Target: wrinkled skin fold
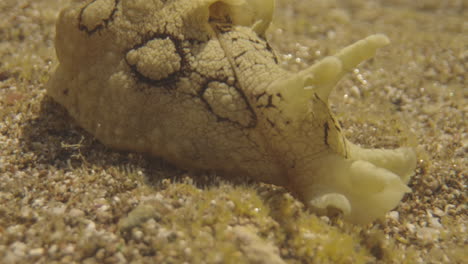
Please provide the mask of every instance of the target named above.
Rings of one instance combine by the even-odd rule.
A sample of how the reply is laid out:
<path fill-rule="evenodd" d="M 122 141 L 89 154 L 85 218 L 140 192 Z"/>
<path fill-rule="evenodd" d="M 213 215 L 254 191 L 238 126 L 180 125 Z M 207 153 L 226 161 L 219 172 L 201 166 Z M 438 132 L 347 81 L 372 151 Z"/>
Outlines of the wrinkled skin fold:
<path fill-rule="evenodd" d="M 411 148 L 402 148 L 391 150 L 361 148 L 345 139 L 338 123 L 329 109 L 328 96 L 340 78 L 364 60 L 373 57 L 377 49 L 390 43 L 385 35 L 372 35 L 345 48 L 336 55 L 325 58 L 301 72 L 291 73 L 281 68 L 277 58 L 265 39 L 265 33 L 272 18 L 274 0 L 185 0 L 163 1 L 98 0 L 88 1 L 75 0 L 61 13 L 57 22 L 56 51 L 60 63 L 47 86 L 48 94 L 67 109 L 71 116 L 84 128 L 109 147 L 146 153 L 163 158 L 183 168 L 192 169 L 214 170 L 229 177 L 247 174 L 255 179 L 284 186 L 301 198 L 311 209 L 324 214 L 331 209 L 341 211 L 347 220 L 357 223 L 366 223 L 382 216 L 397 205 L 409 188 L 405 185 L 413 174 L 416 164 L 416 156 Z"/>

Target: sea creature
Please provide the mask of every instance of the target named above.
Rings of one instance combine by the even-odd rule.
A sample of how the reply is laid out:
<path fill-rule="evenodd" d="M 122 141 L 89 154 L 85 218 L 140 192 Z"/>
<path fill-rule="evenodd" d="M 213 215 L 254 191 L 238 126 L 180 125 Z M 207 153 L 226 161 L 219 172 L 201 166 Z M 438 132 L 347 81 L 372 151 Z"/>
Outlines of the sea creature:
<path fill-rule="evenodd" d="M 257 180 L 284 186 L 299 197 L 310 208 L 320 213 L 338 209 L 350 222 L 365 223 L 382 216 L 397 205 L 405 193 L 411 191 L 406 185 L 416 166 L 416 156 L 411 148 L 401 148 L 392 150 L 364 149 L 351 143 L 342 135 L 340 126 L 329 109 L 328 98 L 330 91 L 342 76 L 364 60 L 372 57 L 377 49 L 390 43 L 385 35 L 372 35 L 345 48 L 336 55 L 325 58 L 303 71 L 292 73 L 279 66 L 277 57 L 264 37 L 271 20 L 274 7 L 274 0 L 75 0 L 61 12 L 57 22 L 55 45 L 59 63 L 47 86 L 47 94 L 65 107 L 77 123 L 109 147 L 146 153 L 163 158 L 182 168 L 214 170 L 228 177 L 247 175 Z"/>

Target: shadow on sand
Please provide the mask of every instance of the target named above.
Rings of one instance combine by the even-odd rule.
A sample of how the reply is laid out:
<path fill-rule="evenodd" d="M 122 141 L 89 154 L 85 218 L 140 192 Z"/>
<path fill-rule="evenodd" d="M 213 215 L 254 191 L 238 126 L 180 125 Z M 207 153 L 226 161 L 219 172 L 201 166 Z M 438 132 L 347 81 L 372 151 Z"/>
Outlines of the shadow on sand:
<path fill-rule="evenodd" d="M 222 179 L 210 172 L 193 172 L 179 169 L 159 158 L 151 157 L 143 154 L 123 151 L 118 151 L 108 148 L 102 144 L 90 134 L 76 124 L 63 107 L 46 95 L 40 104 L 40 111 L 36 116 L 23 124 L 21 131 L 21 150 L 24 155 L 32 152 L 35 165 L 46 168 L 53 167 L 67 171 L 82 167 L 90 169 L 97 167 L 105 169 L 112 167 L 116 167 L 124 170 L 130 168 L 143 171 L 148 184 L 155 185 L 166 179 L 177 182 L 189 177 L 194 184 L 199 187 L 217 186 L 222 181 L 237 184 L 247 184 L 250 180 L 245 177 L 239 177 L 239 179 Z"/>

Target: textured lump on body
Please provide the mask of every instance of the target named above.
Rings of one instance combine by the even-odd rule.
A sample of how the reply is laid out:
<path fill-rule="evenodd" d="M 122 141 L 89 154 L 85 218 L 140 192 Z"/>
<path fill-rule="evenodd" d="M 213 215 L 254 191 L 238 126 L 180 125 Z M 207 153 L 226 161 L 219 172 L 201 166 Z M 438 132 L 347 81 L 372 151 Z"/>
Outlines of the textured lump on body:
<path fill-rule="evenodd" d="M 329 108 L 328 95 L 342 76 L 389 42 L 385 35 L 372 35 L 345 48 L 334 56 L 327 57 L 303 71 L 292 73 L 281 68 L 275 55 L 265 39 L 265 32 L 271 20 L 274 7 L 274 0 L 132 0 L 75 0 L 61 13 L 57 23 L 56 52 L 60 63 L 47 85 L 48 94 L 67 109 L 71 116 L 84 128 L 105 144 L 115 148 L 148 153 L 165 159 L 183 168 L 213 170 L 230 177 L 246 174 L 257 180 L 285 186 L 303 200 L 308 207 L 320 213 L 338 209 L 351 222 L 366 223 L 382 216 L 397 205 L 405 193 L 410 191 L 406 184 L 414 171 L 416 163 L 415 153 L 411 148 L 387 149 L 365 149 L 351 143 L 343 135 Z"/>

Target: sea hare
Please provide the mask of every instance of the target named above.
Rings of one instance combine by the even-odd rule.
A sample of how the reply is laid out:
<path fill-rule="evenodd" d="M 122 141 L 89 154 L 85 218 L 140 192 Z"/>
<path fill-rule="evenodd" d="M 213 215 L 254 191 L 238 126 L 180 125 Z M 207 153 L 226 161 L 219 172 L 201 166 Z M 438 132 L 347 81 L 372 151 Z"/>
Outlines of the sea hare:
<path fill-rule="evenodd" d="M 342 135 L 340 126 L 329 109 L 328 98 L 330 91 L 344 74 L 375 54 L 377 49 L 389 43 L 385 35 L 372 35 L 345 48 L 336 55 L 325 58 L 303 71 L 292 73 L 279 66 L 278 59 L 264 36 L 271 20 L 274 7 L 274 0 L 74 0 L 59 16 L 56 29 L 56 52 L 60 63 L 47 86 L 47 92 L 52 98 L 65 107 L 77 123 L 109 147 L 146 153 L 160 157 L 180 167 L 190 169 L 214 170 L 228 177 L 247 175 L 257 180 L 284 186 L 299 197 L 310 208 L 319 213 L 340 210 L 347 220 L 357 223 L 366 223 L 382 216 L 397 205 L 405 193 L 411 190 L 405 185 L 415 170 L 416 155 L 410 147 L 391 150 L 377 149 L 364 149 L 351 143 Z"/>

